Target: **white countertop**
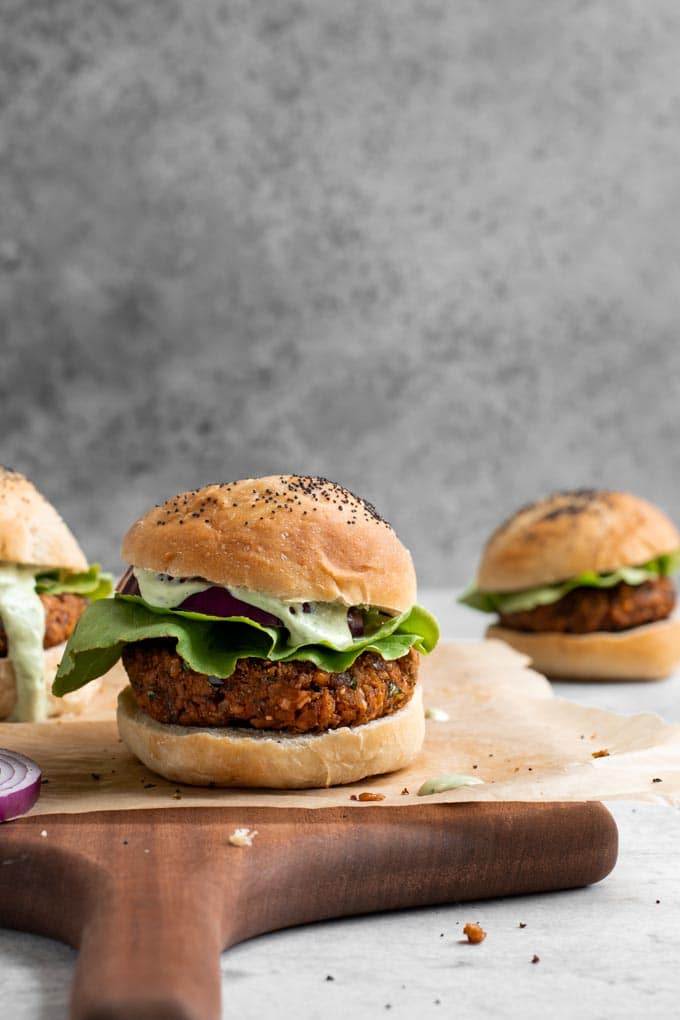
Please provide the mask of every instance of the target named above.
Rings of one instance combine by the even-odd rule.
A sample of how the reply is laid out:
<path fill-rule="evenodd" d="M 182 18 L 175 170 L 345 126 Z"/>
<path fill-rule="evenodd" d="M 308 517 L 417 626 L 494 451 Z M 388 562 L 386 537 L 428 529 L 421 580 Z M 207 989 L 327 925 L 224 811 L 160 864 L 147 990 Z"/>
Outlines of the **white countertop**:
<path fill-rule="evenodd" d="M 609 878 L 587 889 L 406 911 L 322 923 L 255 938 L 222 954 L 223 1016 L 249 1020 L 289 1018 L 345 1020 L 350 1016 L 398 1016 L 425 1020 L 453 1015 L 467 1019 L 582 1017 L 594 1020 L 652 1015 L 665 1018 L 678 1014 L 680 995 L 679 959 L 680 943 L 680 811 L 669 807 L 618 802 L 607 805 L 617 821 L 620 838 L 619 861 Z M 0 1017 L 5 1020 L 65 1020 L 76 959 L 75 950 L 33 935 L 0 930 Z M 654 711 L 670 722 L 680 722 L 680 673 L 663 682 L 615 684 L 555 684 L 557 694 L 583 703 L 623 713 Z M 481 638 L 486 619 L 456 604 L 452 593 L 423 591 L 419 600 L 438 615 L 445 638 Z M 461 941 L 463 924 L 479 920 L 488 935 L 477 947 Z"/>

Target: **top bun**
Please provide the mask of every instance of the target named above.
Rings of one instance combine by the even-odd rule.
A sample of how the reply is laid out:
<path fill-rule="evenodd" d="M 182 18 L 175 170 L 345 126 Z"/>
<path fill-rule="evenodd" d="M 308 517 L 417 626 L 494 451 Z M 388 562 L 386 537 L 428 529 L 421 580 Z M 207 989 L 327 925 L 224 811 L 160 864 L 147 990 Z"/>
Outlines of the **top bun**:
<path fill-rule="evenodd" d="M 604 490 L 577 490 L 553 494 L 519 510 L 496 529 L 484 548 L 477 578 L 477 588 L 487 591 L 510 592 L 563 581 L 587 571 L 607 573 L 623 566 L 637 566 L 680 547 L 680 534 L 670 520 L 653 505 L 629 493 Z"/>
<path fill-rule="evenodd" d="M 57 511 L 37 490 L 25 476 L 11 469 L 0 466 L 0 561 L 30 565 L 63 568 L 74 571 L 88 570 L 88 563 L 75 538 Z"/>
<path fill-rule="evenodd" d="M 398 612 L 411 608 L 416 599 L 416 579 L 411 555 L 372 506 L 339 485 L 322 478 L 283 475 L 210 485 L 178 495 L 149 511 L 129 529 L 122 543 L 122 558 L 130 564 L 176 577 L 201 577 L 216 584 L 263 593 L 282 600 L 340 602 L 349 605 L 371 605 Z"/>

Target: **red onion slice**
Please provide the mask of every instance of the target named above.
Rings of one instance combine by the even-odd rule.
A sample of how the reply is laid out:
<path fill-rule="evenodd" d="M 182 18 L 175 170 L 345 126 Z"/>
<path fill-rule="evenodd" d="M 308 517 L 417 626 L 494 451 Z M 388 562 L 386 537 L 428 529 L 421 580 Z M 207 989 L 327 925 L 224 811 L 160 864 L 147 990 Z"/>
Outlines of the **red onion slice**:
<path fill-rule="evenodd" d="M 40 792 L 41 770 L 36 763 L 17 752 L 0 748 L 0 822 L 17 817 L 29 811 L 37 800 Z"/>
<path fill-rule="evenodd" d="M 133 566 L 128 566 L 116 585 L 115 591 L 120 594 L 133 595 L 140 595 L 139 585 L 133 571 Z"/>
<path fill-rule="evenodd" d="M 282 621 L 275 616 L 235 598 L 227 589 L 219 586 L 211 586 L 202 591 L 191 595 L 174 608 L 178 610 L 186 610 L 213 616 L 224 617 L 241 616 L 252 620 L 264 626 L 277 627 L 283 626 Z M 116 590 L 119 594 L 137 596 L 142 595 L 132 567 L 128 567 L 116 586 Z"/>
<path fill-rule="evenodd" d="M 352 637 L 355 638 L 363 637 L 364 633 L 364 621 L 363 614 L 359 607 L 350 607 L 347 612 L 347 621 Z"/>
<path fill-rule="evenodd" d="M 191 595 L 174 608 L 217 617 L 244 617 L 267 627 L 286 627 L 285 621 L 255 606 L 235 598 L 227 588 L 215 585 L 211 586 L 200 592 Z M 141 592 L 132 567 L 128 567 L 120 579 L 116 587 L 116 592 L 123 595 L 140 596 Z M 364 621 L 362 611 L 357 607 L 350 607 L 347 612 L 347 622 L 353 638 L 364 636 Z M 303 612 L 307 613 L 311 612 L 311 604 L 304 602 L 302 606 Z"/>
<path fill-rule="evenodd" d="M 235 598 L 227 589 L 217 586 L 213 586 L 187 597 L 177 608 L 220 617 L 242 616 L 268 627 L 279 627 L 284 626 L 283 622 L 275 616 L 252 605 Z"/>

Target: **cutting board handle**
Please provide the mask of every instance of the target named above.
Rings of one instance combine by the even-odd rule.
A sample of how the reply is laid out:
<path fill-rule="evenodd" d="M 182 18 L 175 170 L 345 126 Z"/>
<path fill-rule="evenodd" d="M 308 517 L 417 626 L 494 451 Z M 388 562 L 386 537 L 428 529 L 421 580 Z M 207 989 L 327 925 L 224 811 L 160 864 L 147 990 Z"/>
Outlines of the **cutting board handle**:
<path fill-rule="evenodd" d="M 199 887 L 189 873 L 183 883 L 161 865 L 160 870 L 151 876 L 146 868 L 143 883 L 111 882 L 104 895 L 100 895 L 94 912 L 83 927 L 71 1009 L 71 1020 L 213 1020 L 220 1015 L 221 978 L 219 960 L 223 942 L 222 932 L 223 888 L 214 896 L 204 883 Z"/>
<path fill-rule="evenodd" d="M 80 949 L 70 1020 L 217 1020 L 220 1015 L 220 951 L 256 934 L 332 917 L 581 886 L 604 879 L 616 862 L 617 832 L 613 819 L 601 804 L 557 804 L 469 803 L 382 808 L 368 804 L 359 809 L 286 810 L 274 808 L 195 808 L 28 817 L 0 828 L 0 924 L 61 938 Z M 229 838 L 235 828 L 246 826 L 258 833 L 251 846 L 234 846 Z"/>

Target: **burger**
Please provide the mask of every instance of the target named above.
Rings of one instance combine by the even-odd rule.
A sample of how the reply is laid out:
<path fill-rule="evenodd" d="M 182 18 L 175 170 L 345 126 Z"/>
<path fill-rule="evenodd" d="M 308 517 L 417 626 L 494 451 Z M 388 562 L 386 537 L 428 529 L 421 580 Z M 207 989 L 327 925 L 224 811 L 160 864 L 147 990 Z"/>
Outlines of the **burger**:
<path fill-rule="evenodd" d="M 211 485 L 179 495 L 147 512 L 124 536 L 121 555 L 128 566 L 112 599 L 89 606 L 70 639 L 53 688 L 58 696 L 79 688 L 121 659 L 130 682 L 119 697 L 117 718 L 121 737 L 132 752 L 152 770 L 173 781 L 199 785 L 292 788 L 331 786 L 398 769 L 415 757 L 424 739 L 424 719 L 418 677 L 419 656 L 432 650 L 438 638 L 436 621 L 416 604 L 416 580 L 411 555 L 372 506 L 339 485 L 322 478 L 285 475 Z"/>
<path fill-rule="evenodd" d="M 80 711 L 95 689 L 62 701 L 51 696 L 50 688 L 67 639 L 89 602 L 111 593 L 111 579 L 100 572 L 99 565 L 89 565 L 75 538 L 58 513 L 25 476 L 9 468 L 0 467 L 0 718 L 23 722 L 41 721 L 65 710 Z"/>
<path fill-rule="evenodd" d="M 484 548 L 475 583 L 460 597 L 464 604 L 499 617 L 486 631 L 487 637 L 498 638 L 531 657 L 534 667 L 551 678 L 652 680 L 669 675 L 680 661 L 680 620 L 671 616 L 677 599 L 671 575 L 680 567 L 680 535 L 668 517 L 650 503 L 626 492 L 584 489 L 553 494 L 517 511 L 494 531 Z"/>

